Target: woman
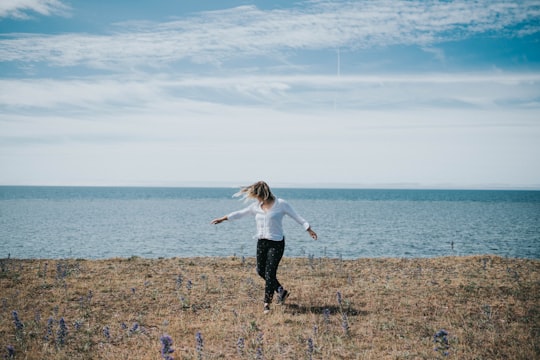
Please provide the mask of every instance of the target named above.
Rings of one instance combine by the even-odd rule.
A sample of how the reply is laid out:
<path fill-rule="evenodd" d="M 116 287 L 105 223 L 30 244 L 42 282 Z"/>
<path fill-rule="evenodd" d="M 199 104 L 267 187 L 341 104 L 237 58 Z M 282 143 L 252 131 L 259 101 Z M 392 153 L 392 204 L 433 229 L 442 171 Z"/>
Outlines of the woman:
<path fill-rule="evenodd" d="M 255 237 L 258 239 L 257 246 L 257 273 L 265 280 L 264 313 L 270 312 L 270 304 L 273 298 L 274 292 L 278 292 L 278 303 L 283 304 L 290 293 L 282 287 L 276 276 L 279 263 L 283 255 L 285 246 L 285 239 L 283 231 L 282 220 L 286 214 L 303 226 L 313 239 L 317 241 L 317 235 L 311 228 L 308 222 L 298 215 L 288 202 L 273 195 L 268 185 L 263 180 L 249 186 L 243 187 L 233 196 L 240 196 L 246 200 L 252 199 L 258 200 L 242 210 L 233 212 L 223 217 L 212 220 L 211 224 L 218 224 L 227 220 L 236 220 L 251 215 L 255 217 L 256 223 L 257 233 Z"/>

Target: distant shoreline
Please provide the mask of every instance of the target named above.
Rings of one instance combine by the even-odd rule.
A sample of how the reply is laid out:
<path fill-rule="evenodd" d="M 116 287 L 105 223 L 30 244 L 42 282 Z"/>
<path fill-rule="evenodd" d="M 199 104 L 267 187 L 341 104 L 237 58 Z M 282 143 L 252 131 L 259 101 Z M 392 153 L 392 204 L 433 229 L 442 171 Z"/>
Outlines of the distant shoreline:
<path fill-rule="evenodd" d="M 297 189 L 346 190 L 420 190 L 465 191 L 469 190 L 474 191 L 540 191 L 540 185 L 531 184 L 527 185 L 489 184 L 479 185 L 461 185 L 439 184 L 430 185 L 428 184 L 342 184 L 334 183 L 308 184 L 276 183 L 272 188 L 279 189 Z M 0 188 L 19 187 L 39 187 L 62 188 L 143 188 L 172 189 L 189 188 L 212 189 L 236 189 L 243 183 L 221 183 L 217 184 L 205 183 L 165 184 L 89 184 L 0 184 Z"/>

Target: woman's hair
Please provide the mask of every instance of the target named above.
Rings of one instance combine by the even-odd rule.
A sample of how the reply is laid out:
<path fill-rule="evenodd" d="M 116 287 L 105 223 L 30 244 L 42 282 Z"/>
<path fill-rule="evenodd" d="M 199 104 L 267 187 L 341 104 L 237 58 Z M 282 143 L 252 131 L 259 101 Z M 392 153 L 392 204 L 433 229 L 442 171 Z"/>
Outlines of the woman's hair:
<path fill-rule="evenodd" d="M 263 201 L 270 200 L 274 200 L 275 198 L 270 189 L 267 183 L 263 181 L 259 181 L 251 185 L 242 187 L 238 192 L 233 195 L 235 197 L 239 197 L 245 200 L 254 199 L 259 199 Z"/>

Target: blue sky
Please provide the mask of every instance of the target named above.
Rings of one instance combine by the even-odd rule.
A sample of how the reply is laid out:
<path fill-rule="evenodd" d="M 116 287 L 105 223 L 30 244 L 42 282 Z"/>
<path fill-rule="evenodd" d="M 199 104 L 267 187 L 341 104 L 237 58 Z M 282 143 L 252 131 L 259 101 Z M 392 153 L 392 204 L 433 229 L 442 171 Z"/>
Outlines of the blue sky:
<path fill-rule="evenodd" d="M 0 184 L 75 185 L 236 186 L 263 179 L 276 186 L 431 187 L 456 188 L 540 188 L 540 1 L 394 1 L 192 1 L 170 0 L 149 1 L 7 0 L 0 5 Z"/>

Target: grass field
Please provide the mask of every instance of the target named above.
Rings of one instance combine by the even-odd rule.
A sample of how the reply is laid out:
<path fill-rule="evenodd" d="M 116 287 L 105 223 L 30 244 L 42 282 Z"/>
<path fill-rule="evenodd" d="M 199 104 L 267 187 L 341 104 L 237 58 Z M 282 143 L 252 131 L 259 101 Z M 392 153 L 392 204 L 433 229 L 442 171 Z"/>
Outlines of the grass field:
<path fill-rule="evenodd" d="M 0 358 L 31 359 L 375 359 L 540 359 L 540 261 L 489 256 L 423 259 L 369 259 L 347 260 L 320 258 L 283 258 L 277 277 L 292 294 L 284 306 L 273 305 L 270 314 L 262 314 L 263 281 L 256 275 L 254 258 L 200 258 L 79 260 L 0 260 Z"/>

